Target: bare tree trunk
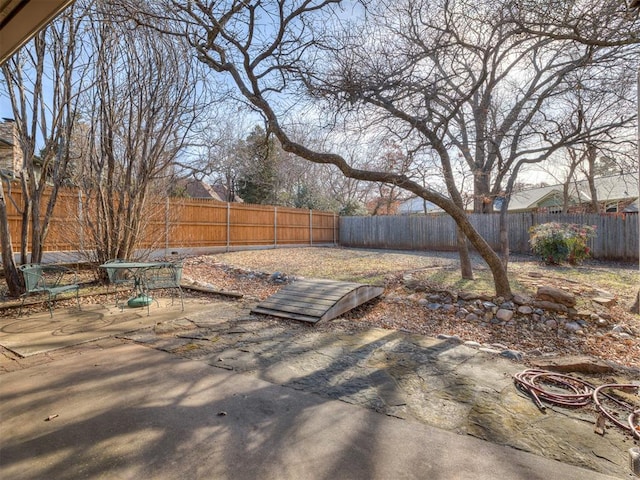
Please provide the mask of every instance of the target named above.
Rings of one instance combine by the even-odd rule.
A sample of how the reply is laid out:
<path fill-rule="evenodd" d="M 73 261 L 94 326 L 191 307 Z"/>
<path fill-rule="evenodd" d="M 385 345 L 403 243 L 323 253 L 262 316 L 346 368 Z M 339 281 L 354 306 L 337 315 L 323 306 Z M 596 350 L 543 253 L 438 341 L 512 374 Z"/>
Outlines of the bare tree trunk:
<path fill-rule="evenodd" d="M 510 254 L 510 250 L 508 230 L 507 220 L 508 218 L 507 207 L 508 206 L 504 205 L 507 201 L 506 197 L 501 207 L 499 215 L 499 231 L 500 247 L 502 263 L 506 271 L 508 265 Z"/>
<path fill-rule="evenodd" d="M 456 235 L 461 272 L 461 276 L 463 279 L 472 280 L 474 279 L 472 264 L 466 237 L 463 231 L 458 226 L 456 230 Z"/>
<path fill-rule="evenodd" d="M 640 289 L 636 294 L 635 301 L 631 307 L 630 310 L 631 313 L 640 314 Z"/>
<path fill-rule="evenodd" d="M 8 226 L 8 215 L 6 201 L 4 194 L 4 187 L 0 183 L 0 246 L 4 277 L 8 290 L 9 296 L 16 297 L 20 295 L 24 289 L 24 285 L 23 280 L 16 267 L 14 259 L 14 253 L 11 240 L 11 235 Z"/>
<path fill-rule="evenodd" d="M 42 259 L 42 246 L 41 223 L 39 212 L 40 212 L 40 197 L 36 195 L 32 197 L 31 210 L 32 208 L 31 229 L 31 254 L 30 259 L 31 263 L 40 263 Z"/>
<path fill-rule="evenodd" d="M 587 178 L 591 200 L 590 202 L 591 206 L 592 213 L 599 213 L 601 209 L 599 204 L 597 190 L 595 183 L 595 164 L 597 157 L 597 150 L 595 146 L 591 142 L 587 146 L 587 150 L 585 154 L 587 158 L 588 166 L 588 173 Z"/>

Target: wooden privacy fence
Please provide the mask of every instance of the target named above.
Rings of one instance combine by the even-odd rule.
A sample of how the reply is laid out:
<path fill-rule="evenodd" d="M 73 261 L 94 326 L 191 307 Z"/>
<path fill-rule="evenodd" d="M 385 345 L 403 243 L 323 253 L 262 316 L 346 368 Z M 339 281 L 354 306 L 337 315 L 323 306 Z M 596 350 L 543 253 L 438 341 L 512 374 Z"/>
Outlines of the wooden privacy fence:
<path fill-rule="evenodd" d="M 167 198 L 156 201 L 147 209 L 149 216 L 140 247 L 152 249 L 206 248 L 211 247 L 225 248 L 294 245 L 335 244 L 338 238 L 338 217 L 331 212 L 281 207 L 222 202 L 210 199 Z M 91 215 L 91 207 L 79 191 L 74 189 L 62 189 L 59 194 L 45 245 L 45 251 L 71 252 L 90 250 L 95 247 L 86 221 Z M 20 239 L 21 218 L 14 206 L 8 201 L 9 224 L 14 250 L 18 251 Z M 10 193 L 19 206 L 22 202 L 20 190 L 15 189 Z"/>
<path fill-rule="evenodd" d="M 421 250 L 456 250 L 456 224 L 450 216 L 389 216 L 367 217 L 340 217 L 339 240 L 340 245 L 350 247 Z M 569 215 L 557 214 L 514 213 L 509 215 L 507 220 L 510 249 L 511 253 L 526 254 L 532 253 L 529 246 L 529 228 L 534 225 L 551 222 L 584 224 L 596 226 L 596 237 L 591 240 L 592 258 L 607 260 L 638 261 L 639 249 L 638 214 L 575 214 Z M 494 250 L 499 251 L 499 214 L 469 214 L 469 220 Z"/>
<path fill-rule="evenodd" d="M 183 247 L 231 247 L 266 246 L 337 243 L 337 233 L 338 221 L 336 213 L 275 206 L 252 205 L 239 203 L 227 203 L 204 199 L 166 199 L 167 218 L 172 219 L 165 223 L 172 227 L 172 233 L 167 235 L 170 239 L 168 248 Z"/>

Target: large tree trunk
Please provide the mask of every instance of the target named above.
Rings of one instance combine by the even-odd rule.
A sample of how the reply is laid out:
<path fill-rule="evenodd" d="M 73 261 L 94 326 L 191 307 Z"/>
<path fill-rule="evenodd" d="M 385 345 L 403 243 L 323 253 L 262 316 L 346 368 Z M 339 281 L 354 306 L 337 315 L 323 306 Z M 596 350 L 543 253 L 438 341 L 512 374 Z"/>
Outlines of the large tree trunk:
<path fill-rule="evenodd" d="M 477 251 L 482 257 L 487 264 L 492 273 L 496 295 L 508 299 L 512 298 L 512 294 L 506 268 L 497 254 L 478 232 L 469 221 L 465 212 L 452 206 L 442 202 L 439 206 L 445 210 L 456 222 L 458 226 L 463 232 Z"/>
<path fill-rule="evenodd" d="M 500 251 L 502 263 L 505 269 L 507 270 L 510 253 L 509 237 L 508 233 L 507 216 L 507 200 L 506 197 L 500 210 L 499 223 L 499 229 Z"/>
<path fill-rule="evenodd" d="M 30 263 L 41 263 L 42 257 L 41 229 L 40 204 L 41 197 L 38 195 L 33 195 L 31 205 L 31 248 Z"/>
<path fill-rule="evenodd" d="M 8 226 L 8 216 L 5 197 L 2 186 L 0 186 L 0 244 L 1 256 L 3 267 L 3 271 L 8 291 L 9 296 L 13 297 L 17 297 L 23 292 L 24 288 L 23 280 L 16 267 L 14 259 L 14 253 L 11 241 L 11 235 Z"/>
<path fill-rule="evenodd" d="M 508 299 L 513 298 L 506 269 L 497 254 L 471 224 L 465 211 L 456 204 L 453 200 L 426 188 L 403 175 L 386 172 L 380 172 L 353 168 L 339 155 L 316 152 L 292 141 L 280 127 L 276 117 L 269 105 L 260 98 L 252 97 L 256 105 L 263 111 L 270 122 L 270 126 L 280 141 L 284 150 L 316 163 L 336 165 L 345 176 L 359 180 L 389 183 L 397 185 L 437 205 L 453 218 L 458 227 L 485 261 L 492 272 L 496 295 Z"/>
<path fill-rule="evenodd" d="M 491 190 L 489 174 L 479 170 L 474 177 L 474 212 L 483 214 L 492 213 L 493 211 L 493 199 L 491 194 Z"/>
<path fill-rule="evenodd" d="M 466 237 L 461 229 L 458 227 L 456 231 L 457 237 L 457 243 L 460 262 L 461 273 L 462 279 L 474 280 L 472 264 L 467 241 Z"/>
<path fill-rule="evenodd" d="M 589 144 L 587 148 L 586 154 L 588 162 L 588 172 L 587 179 L 589 187 L 590 196 L 591 212 L 594 213 L 599 213 L 601 210 L 604 211 L 599 204 L 596 185 L 595 184 L 595 162 L 597 158 L 597 149 L 593 144 Z"/>

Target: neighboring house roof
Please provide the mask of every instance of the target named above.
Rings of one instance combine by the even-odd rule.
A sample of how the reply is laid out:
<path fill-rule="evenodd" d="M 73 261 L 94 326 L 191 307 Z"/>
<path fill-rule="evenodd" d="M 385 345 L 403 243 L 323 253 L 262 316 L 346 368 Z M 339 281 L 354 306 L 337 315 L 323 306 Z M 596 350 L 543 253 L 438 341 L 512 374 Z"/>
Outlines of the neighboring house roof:
<path fill-rule="evenodd" d="M 224 201 L 227 201 L 228 197 L 228 191 L 226 186 L 221 184 L 212 184 L 214 185 L 210 185 L 210 186 L 218 196 L 220 198 Z M 239 196 L 235 195 L 232 201 L 235 202 L 242 203 L 243 201 Z"/>
<path fill-rule="evenodd" d="M 597 195 L 598 202 L 611 202 L 638 198 L 638 178 L 636 174 L 621 174 L 594 179 Z M 524 211 L 536 208 L 563 205 L 563 184 L 521 191 L 512 195 L 509 204 L 509 211 Z M 591 198 L 587 179 L 577 182 L 572 182 L 569 188 L 570 203 L 574 205 L 590 202 Z"/>
<path fill-rule="evenodd" d="M 422 214 L 429 213 L 442 212 L 442 209 L 431 202 L 427 201 L 420 197 L 414 197 L 403 202 L 399 205 L 398 210 L 398 214 L 403 215 Z"/>
<path fill-rule="evenodd" d="M 222 201 L 222 199 L 211 186 L 202 181 L 198 180 L 184 180 L 184 187 L 188 196 L 192 198 L 211 198 L 217 200 Z"/>
<path fill-rule="evenodd" d="M 227 201 L 226 187 L 222 185 L 211 185 L 204 182 L 204 181 L 192 179 L 184 179 L 177 183 L 185 190 L 186 195 L 191 198 L 207 198 L 225 202 Z M 236 196 L 233 202 L 242 202 L 242 199 Z"/>

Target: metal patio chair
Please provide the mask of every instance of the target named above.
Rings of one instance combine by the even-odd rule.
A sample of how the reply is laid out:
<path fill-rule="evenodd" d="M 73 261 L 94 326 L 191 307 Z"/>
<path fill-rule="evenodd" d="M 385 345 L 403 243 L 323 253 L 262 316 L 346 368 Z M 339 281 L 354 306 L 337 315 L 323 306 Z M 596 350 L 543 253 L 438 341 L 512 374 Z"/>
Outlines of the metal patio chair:
<path fill-rule="evenodd" d="M 145 268 L 143 279 L 143 289 L 147 292 L 154 290 L 166 289 L 171 291 L 172 306 L 173 305 L 175 292 L 177 291 L 181 301 L 182 312 L 184 309 L 183 292 L 180 285 L 182 276 L 183 262 L 162 262 L 146 269 Z M 147 305 L 149 315 L 149 302 Z"/>
<path fill-rule="evenodd" d="M 79 286 L 77 278 L 77 273 L 73 270 L 63 266 L 55 265 L 33 264 L 26 264 L 18 266 L 23 276 L 25 284 L 25 293 L 21 296 L 23 297 L 18 316 L 21 316 L 25 301 L 28 296 L 42 294 L 47 296 L 47 301 L 51 318 L 53 315 L 53 304 L 56 300 L 58 295 L 68 292 L 75 292 L 78 309 L 81 310 L 79 299 Z"/>

